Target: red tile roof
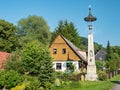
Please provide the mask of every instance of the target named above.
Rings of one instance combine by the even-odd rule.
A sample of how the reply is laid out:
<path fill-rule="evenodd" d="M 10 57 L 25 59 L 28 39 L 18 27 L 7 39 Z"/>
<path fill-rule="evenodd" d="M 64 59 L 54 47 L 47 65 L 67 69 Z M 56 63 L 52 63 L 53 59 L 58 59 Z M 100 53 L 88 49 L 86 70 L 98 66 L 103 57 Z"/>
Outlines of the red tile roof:
<path fill-rule="evenodd" d="M 9 53 L 4 52 L 0 52 L 0 62 L 3 61 L 7 60 Z"/>
<path fill-rule="evenodd" d="M 4 70 L 4 64 L 7 59 L 9 55 L 9 53 L 4 52 L 0 52 L 0 70 Z"/>

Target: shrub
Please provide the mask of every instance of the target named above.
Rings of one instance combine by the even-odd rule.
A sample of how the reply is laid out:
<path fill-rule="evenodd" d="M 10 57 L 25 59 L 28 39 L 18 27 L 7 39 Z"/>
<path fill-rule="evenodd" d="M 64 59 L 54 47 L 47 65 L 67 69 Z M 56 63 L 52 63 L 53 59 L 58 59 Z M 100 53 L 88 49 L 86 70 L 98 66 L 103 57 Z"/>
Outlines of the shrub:
<path fill-rule="evenodd" d="M 11 70 L 9 71 L 0 71 L 0 88 L 1 90 L 4 86 L 8 89 L 12 88 L 13 87 L 14 87 L 24 81 L 23 80 L 22 77 L 15 71 Z"/>
<path fill-rule="evenodd" d="M 60 79 L 58 78 L 56 78 L 55 82 L 55 86 L 60 86 L 61 84 Z"/>
<path fill-rule="evenodd" d="M 25 88 L 25 83 L 20 84 L 22 85 L 18 85 L 11 89 L 9 90 L 24 90 Z"/>
<path fill-rule="evenodd" d="M 107 74 L 103 71 L 99 70 L 98 73 L 98 79 L 102 81 L 108 80 L 107 79 Z"/>

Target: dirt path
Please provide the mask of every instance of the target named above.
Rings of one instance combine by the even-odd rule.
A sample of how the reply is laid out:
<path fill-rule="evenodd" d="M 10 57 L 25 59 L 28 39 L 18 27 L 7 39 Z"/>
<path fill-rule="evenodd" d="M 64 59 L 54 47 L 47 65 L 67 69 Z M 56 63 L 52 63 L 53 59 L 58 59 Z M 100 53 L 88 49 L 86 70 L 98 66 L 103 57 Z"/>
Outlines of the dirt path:
<path fill-rule="evenodd" d="M 120 90 L 120 81 L 119 81 L 117 82 L 116 82 L 115 86 L 111 89 L 113 90 Z"/>

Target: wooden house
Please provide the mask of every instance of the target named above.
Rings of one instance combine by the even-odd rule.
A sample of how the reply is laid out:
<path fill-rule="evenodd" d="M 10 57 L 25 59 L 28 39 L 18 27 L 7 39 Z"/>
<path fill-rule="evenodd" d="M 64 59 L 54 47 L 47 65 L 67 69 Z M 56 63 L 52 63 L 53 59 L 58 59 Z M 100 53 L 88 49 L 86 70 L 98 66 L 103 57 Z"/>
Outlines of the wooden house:
<path fill-rule="evenodd" d="M 86 68 L 87 61 L 86 56 L 86 52 L 81 50 L 78 48 L 72 43 L 63 36 L 62 35 L 58 35 L 50 46 L 49 48 L 51 56 L 52 56 L 53 60 L 53 65 L 54 63 L 53 67 L 56 71 L 60 71 L 64 72 L 64 71 L 69 69 L 70 68 L 70 64 L 74 65 L 74 70 L 79 71 L 80 71 L 80 70 L 82 66 L 82 71 L 85 66 Z"/>

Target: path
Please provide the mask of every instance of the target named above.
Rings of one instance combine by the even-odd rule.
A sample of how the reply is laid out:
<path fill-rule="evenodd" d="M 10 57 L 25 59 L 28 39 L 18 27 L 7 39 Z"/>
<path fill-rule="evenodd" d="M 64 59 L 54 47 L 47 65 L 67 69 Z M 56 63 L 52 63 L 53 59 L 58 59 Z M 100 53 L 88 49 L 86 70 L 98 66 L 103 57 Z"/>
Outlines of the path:
<path fill-rule="evenodd" d="M 111 89 L 113 90 L 120 90 L 120 81 L 119 81 L 117 82 L 116 82 L 115 86 Z"/>

